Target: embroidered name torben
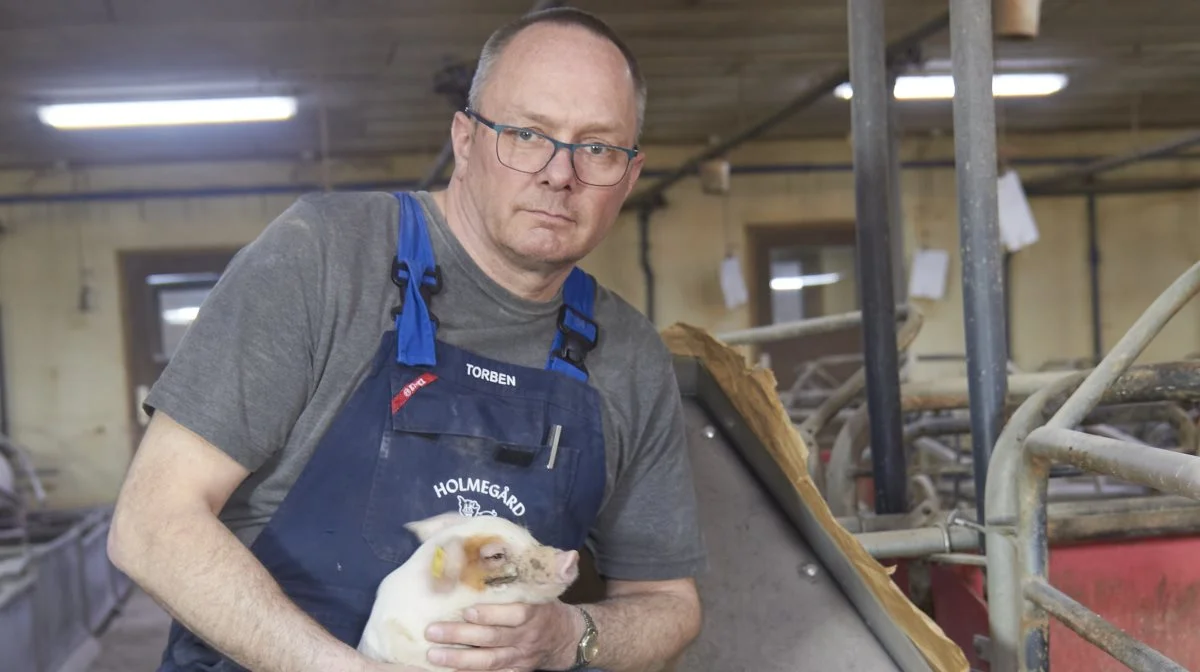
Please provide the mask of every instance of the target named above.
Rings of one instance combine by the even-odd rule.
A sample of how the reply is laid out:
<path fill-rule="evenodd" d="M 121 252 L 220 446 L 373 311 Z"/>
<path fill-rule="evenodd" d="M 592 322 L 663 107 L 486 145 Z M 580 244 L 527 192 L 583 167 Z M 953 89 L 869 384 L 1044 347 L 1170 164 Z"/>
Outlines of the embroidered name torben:
<path fill-rule="evenodd" d="M 475 378 L 496 384 L 515 387 L 517 384 L 516 377 L 511 374 L 502 373 L 487 369 L 481 367 L 473 364 L 467 363 L 466 365 L 468 374 Z"/>

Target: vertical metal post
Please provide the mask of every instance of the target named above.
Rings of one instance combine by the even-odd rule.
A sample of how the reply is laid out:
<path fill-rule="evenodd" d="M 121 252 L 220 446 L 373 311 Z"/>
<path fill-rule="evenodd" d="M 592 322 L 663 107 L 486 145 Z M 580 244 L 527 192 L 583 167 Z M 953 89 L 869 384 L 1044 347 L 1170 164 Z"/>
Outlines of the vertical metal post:
<path fill-rule="evenodd" d="M 1008 353 L 1013 352 L 1013 330 L 1012 326 L 1013 320 L 1012 277 L 1013 254 L 1006 251 L 1002 254 L 1003 294 L 1004 298 L 1005 338 L 1005 348 Z"/>
<path fill-rule="evenodd" d="M 887 80 L 888 120 L 889 170 L 889 200 L 890 223 L 889 232 L 891 239 L 894 296 L 897 306 L 906 303 L 908 290 L 905 257 L 905 234 L 902 193 L 902 172 L 899 142 L 900 133 L 897 102 L 894 97 L 894 87 L 898 72 L 894 69 L 889 69 Z"/>
<path fill-rule="evenodd" d="M 3 315 L 0 311 L 0 435 L 9 435 L 9 420 L 6 394 L 7 388 L 7 379 L 4 362 Z"/>
<path fill-rule="evenodd" d="M 1022 465 L 1018 472 L 1017 489 L 1019 502 L 1017 543 L 1018 547 L 1017 592 L 1021 593 L 1027 581 L 1037 579 L 1048 582 L 1048 545 L 1047 496 L 1050 462 L 1023 448 Z M 1018 668 L 1020 672 L 1046 672 L 1049 668 L 1049 615 L 1032 600 L 1024 599 L 1022 603 L 1022 612 L 1020 620 L 1020 646 Z"/>
<path fill-rule="evenodd" d="M 889 196 L 890 184 L 889 100 L 885 56 L 883 0 L 848 0 L 854 158 L 858 272 L 863 319 L 863 339 L 876 511 L 881 514 L 906 512 L 907 508 L 907 477 L 901 429 L 899 379 L 889 218 L 893 204 Z"/>
<path fill-rule="evenodd" d="M 1097 197 L 1094 193 L 1090 193 L 1086 196 L 1087 202 L 1087 227 L 1088 249 L 1089 280 L 1091 307 L 1091 319 L 1093 364 L 1099 364 L 1104 354 L 1102 336 L 1102 321 L 1099 280 L 1099 269 L 1100 259 L 1098 234 Z"/>
<path fill-rule="evenodd" d="M 650 259 L 650 247 L 649 232 L 651 217 L 653 211 L 651 207 L 641 207 L 638 212 L 639 250 L 640 263 L 643 272 L 645 287 L 645 315 L 652 324 L 655 320 L 655 289 L 653 269 Z"/>
<path fill-rule="evenodd" d="M 992 449 L 1002 426 L 1007 383 L 1007 353 L 1001 246 L 998 231 L 996 122 L 993 93 L 992 0 L 951 0 L 950 9 L 952 66 L 955 85 L 953 110 L 965 326 L 974 471 L 976 493 L 986 492 L 986 472 Z M 984 497 L 977 497 L 977 520 L 984 520 Z"/>

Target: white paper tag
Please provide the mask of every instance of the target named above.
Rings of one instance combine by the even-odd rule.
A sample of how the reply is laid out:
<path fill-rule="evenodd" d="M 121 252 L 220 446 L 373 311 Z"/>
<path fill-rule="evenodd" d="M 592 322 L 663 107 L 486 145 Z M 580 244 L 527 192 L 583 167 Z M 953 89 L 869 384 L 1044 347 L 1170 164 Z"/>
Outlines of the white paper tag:
<path fill-rule="evenodd" d="M 998 220 L 1001 242 L 1010 253 L 1039 241 L 1039 234 L 1033 214 L 1019 178 L 1015 171 L 1009 171 L 999 178 L 997 191 L 998 203 Z"/>
<path fill-rule="evenodd" d="M 748 301 L 748 292 L 740 266 L 738 258 L 732 255 L 727 257 L 721 262 L 720 273 L 720 282 L 727 309 L 732 309 L 744 304 Z"/>
<path fill-rule="evenodd" d="M 939 300 L 943 298 L 945 294 L 949 263 L 949 254 L 946 250 L 934 249 L 923 249 L 917 251 L 913 258 L 909 289 L 910 297 Z"/>

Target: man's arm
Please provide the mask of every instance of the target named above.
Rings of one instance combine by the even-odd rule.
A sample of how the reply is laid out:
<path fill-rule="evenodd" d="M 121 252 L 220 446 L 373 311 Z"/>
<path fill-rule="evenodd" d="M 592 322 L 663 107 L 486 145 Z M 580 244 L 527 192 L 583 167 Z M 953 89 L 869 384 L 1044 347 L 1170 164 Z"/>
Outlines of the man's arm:
<path fill-rule="evenodd" d="M 136 453 L 118 498 L 108 541 L 110 559 L 188 629 L 249 670 L 269 672 L 381 670 L 327 632 L 288 599 L 258 560 L 218 519 L 217 514 L 249 472 L 230 457 L 159 411 L 155 413 Z"/>
<path fill-rule="evenodd" d="M 613 672 L 651 672 L 663 669 L 683 651 L 699 634 L 701 626 L 701 606 L 694 582 L 691 578 L 665 581 L 609 581 L 608 597 L 599 604 L 584 606 L 595 623 L 599 636 L 599 656 L 589 666 Z M 579 628 L 571 632 L 573 637 L 568 640 L 568 666 L 574 662 L 577 644 L 583 631 L 582 621 Z"/>

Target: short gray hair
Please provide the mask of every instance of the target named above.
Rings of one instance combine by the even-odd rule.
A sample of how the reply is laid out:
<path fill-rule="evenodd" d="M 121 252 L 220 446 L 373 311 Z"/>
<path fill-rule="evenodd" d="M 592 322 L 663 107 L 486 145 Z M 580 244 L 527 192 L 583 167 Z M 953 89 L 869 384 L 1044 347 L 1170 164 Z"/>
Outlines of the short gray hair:
<path fill-rule="evenodd" d="M 496 30 L 483 46 L 468 94 L 468 104 L 473 111 L 479 108 L 479 98 L 494 64 L 506 46 L 524 29 L 540 23 L 547 23 L 555 25 L 580 27 L 597 36 L 608 40 L 621 51 L 631 74 L 635 88 L 637 116 L 635 139 L 640 137 L 643 128 L 647 93 L 646 82 L 636 58 L 630 49 L 611 27 L 592 14 L 572 7 L 559 7 L 528 13 Z"/>

